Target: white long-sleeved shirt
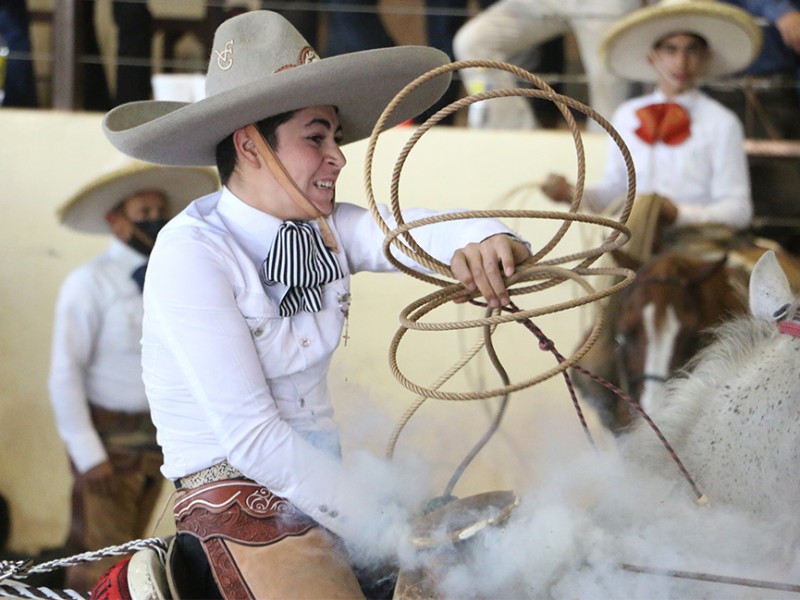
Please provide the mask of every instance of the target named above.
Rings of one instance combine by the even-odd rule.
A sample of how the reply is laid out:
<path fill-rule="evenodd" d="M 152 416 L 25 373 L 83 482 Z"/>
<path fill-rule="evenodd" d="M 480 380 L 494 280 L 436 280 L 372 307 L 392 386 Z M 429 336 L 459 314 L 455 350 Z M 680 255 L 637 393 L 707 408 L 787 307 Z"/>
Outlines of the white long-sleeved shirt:
<path fill-rule="evenodd" d="M 109 410 L 128 412 L 146 412 L 148 408 L 142 377 L 140 344 L 143 308 L 142 297 L 138 285 L 132 278 L 133 271 L 145 263 L 146 257 L 115 239 L 104 253 L 74 270 L 61 286 L 55 312 L 49 380 L 49 391 L 59 433 L 76 468 L 82 473 L 107 460 L 107 454 L 90 418 L 89 403 Z"/>
<path fill-rule="evenodd" d="M 283 222 L 242 202 L 227 188 L 195 201 L 161 231 L 150 261 L 144 297 L 143 366 L 145 384 L 164 457 L 163 475 L 177 479 L 227 459 L 239 471 L 290 501 L 322 524 L 346 538 L 356 533 L 360 517 L 370 518 L 362 501 L 375 492 L 363 489 L 348 476 L 337 457 L 338 437 L 326 380 L 332 354 L 341 337 L 351 272 L 394 270 L 381 251 L 382 234 L 367 209 L 340 202 L 328 220 L 340 246 L 337 255 L 345 277 L 324 286 L 320 313 L 303 312 L 288 318 L 279 317 L 280 285 L 264 288 L 258 270 Z M 498 222 L 466 220 L 415 229 L 415 239 L 437 259 L 448 262 L 456 248 L 508 230 Z M 408 221 L 431 214 L 427 211 L 407 211 L 403 217 Z M 380 511 L 377 498 L 371 506 Z"/>
<path fill-rule="evenodd" d="M 635 166 L 637 195 L 658 194 L 671 200 L 678 209 L 676 225 L 681 226 L 711 223 L 728 225 L 735 229 L 747 228 L 753 215 L 748 165 L 743 144 L 743 128 L 735 114 L 697 90 L 691 90 L 672 99 L 687 110 L 691 121 L 689 138 L 677 145 L 667 145 L 661 142 L 651 145 L 640 139 L 634 131 L 641 125 L 635 111 L 649 104 L 666 102 L 668 98 L 660 91 L 626 101 L 615 112 L 611 122 L 629 148 Z M 610 140 L 604 173 L 600 184 L 585 191 L 584 200 L 591 210 L 599 212 L 627 193 L 627 171 L 621 153 L 614 142 Z"/>

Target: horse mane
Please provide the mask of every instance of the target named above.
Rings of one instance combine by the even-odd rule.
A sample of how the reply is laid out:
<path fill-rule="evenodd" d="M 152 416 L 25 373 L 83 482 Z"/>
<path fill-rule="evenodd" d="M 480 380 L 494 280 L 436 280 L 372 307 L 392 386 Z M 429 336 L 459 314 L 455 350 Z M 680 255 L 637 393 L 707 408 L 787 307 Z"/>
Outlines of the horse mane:
<path fill-rule="evenodd" d="M 713 385 L 721 381 L 729 381 L 740 374 L 742 368 L 753 362 L 753 356 L 758 356 L 757 348 L 777 338 L 780 334 L 774 322 L 768 322 L 749 315 L 742 315 L 725 321 L 708 331 L 713 337 L 712 342 L 700 350 L 675 377 L 667 382 L 666 393 L 669 398 L 675 393 L 674 388 Z"/>
<path fill-rule="evenodd" d="M 739 378 L 747 367 L 752 367 L 755 357 L 761 356 L 764 349 L 780 335 L 775 324 L 747 315 L 730 319 L 709 330 L 714 340 L 702 349 L 673 377 L 666 382 L 659 407 L 650 414 L 656 424 L 674 448 L 681 447 L 692 432 L 692 427 L 686 425 L 699 423 L 709 403 L 698 400 L 714 397 L 724 387 Z M 645 421 L 639 418 L 620 440 L 622 448 L 633 452 L 647 464 L 662 464 L 665 469 L 675 468 L 670 458 Z M 697 401 L 684 401 L 693 398 Z"/>

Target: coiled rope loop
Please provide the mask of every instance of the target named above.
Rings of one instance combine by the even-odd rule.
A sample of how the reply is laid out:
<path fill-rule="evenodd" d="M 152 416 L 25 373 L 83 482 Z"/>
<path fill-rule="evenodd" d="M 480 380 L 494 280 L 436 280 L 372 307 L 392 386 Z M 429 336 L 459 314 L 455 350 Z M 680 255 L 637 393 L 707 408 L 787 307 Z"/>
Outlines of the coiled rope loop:
<path fill-rule="evenodd" d="M 385 235 L 383 250 L 388 259 L 401 271 L 417 279 L 436 285 L 440 289 L 412 303 L 401 313 L 401 324 L 390 347 L 390 362 L 393 373 L 405 388 L 423 396 L 447 400 L 474 400 L 496 397 L 534 385 L 574 365 L 596 340 L 601 323 L 598 319 L 589 337 L 570 358 L 547 372 L 519 383 L 510 382 L 499 388 L 477 392 L 445 392 L 411 382 L 400 370 L 396 356 L 399 345 L 407 330 L 445 330 L 490 327 L 565 310 L 594 302 L 626 287 L 634 280 L 633 271 L 617 267 L 591 268 L 592 264 L 606 252 L 618 248 L 628 241 L 630 233 L 625 224 L 630 213 L 635 195 L 635 172 L 630 154 L 624 142 L 608 121 L 585 104 L 557 93 L 539 77 L 514 65 L 495 61 L 460 61 L 441 66 L 424 74 L 406 86 L 385 109 L 374 128 L 367 148 L 365 164 L 365 186 L 370 211 Z M 399 195 L 401 173 L 410 152 L 423 135 L 444 117 L 473 103 L 507 96 L 521 96 L 551 100 L 558 108 L 570 128 L 578 160 L 575 194 L 568 211 L 512 210 L 473 210 L 447 213 L 406 223 L 402 217 Z M 547 289 L 569 280 L 578 281 L 585 292 L 582 297 L 536 309 L 524 310 L 511 314 L 492 313 L 481 319 L 459 322 L 421 323 L 420 318 L 455 298 L 465 296 L 466 292 L 453 276 L 450 266 L 437 260 L 418 245 L 412 234 L 413 229 L 438 222 L 467 219 L 499 217 L 560 220 L 564 221 L 554 235 L 540 247 L 532 249 L 532 256 L 518 267 L 516 274 L 507 281 L 510 296 L 517 296 Z M 416 129 L 399 154 L 392 172 L 389 206 L 398 227 L 392 228 L 379 213 L 372 184 L 374 156 L 378 138 L 390 116 L 416 89 L 433 79 L 464 68 L 498 69 L 508 71 L 535 87 L 499 89 L 467 96 L 439 110 Z M 598 122 L 609 134 L 622 153 L 628 175 L 626 200 L 618 220 L 578 212 L 583 195 L 585 179 L 585 153 L 579 129 L 570 109 L 578 110 Z M 574 222 L 588 223 L 612 230 L 599 246 L 556 257 L 549 256 Z M 585 281 L 588 276 L 617 275 L 622 281 L 607 289 L 597 291 Z M 421 273 L 402 264 L 393 254 L 392 247 L 434 274 Z M 474 291 L 468 298 L 477 298 L 480 294 Z"/>

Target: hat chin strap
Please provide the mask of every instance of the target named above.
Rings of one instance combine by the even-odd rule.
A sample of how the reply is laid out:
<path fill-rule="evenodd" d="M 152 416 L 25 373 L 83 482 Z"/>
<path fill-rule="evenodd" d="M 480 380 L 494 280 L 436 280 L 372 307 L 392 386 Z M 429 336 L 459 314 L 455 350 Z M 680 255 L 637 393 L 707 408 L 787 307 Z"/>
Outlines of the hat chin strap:
<path fill-rule="evenodd" d="M 302 192 L 287 171 L 271 147 L 266 142 L 260 132 L 255 125 L 251 124 L 244 128 L 255 144 L 258 153 L 276 179 L 292 200 L 310 219 L 315 219 L 319 228 L 323 241 L 327 247 L 335 252 L 338 251 L 338 245 L 326 219 Z"/>

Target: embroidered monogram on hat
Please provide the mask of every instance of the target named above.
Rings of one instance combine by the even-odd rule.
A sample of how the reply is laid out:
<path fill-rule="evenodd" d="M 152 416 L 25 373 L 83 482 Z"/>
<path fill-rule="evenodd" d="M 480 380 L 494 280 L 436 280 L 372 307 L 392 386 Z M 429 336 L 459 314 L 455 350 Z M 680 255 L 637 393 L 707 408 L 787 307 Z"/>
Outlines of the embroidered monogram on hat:
<path fill-rule="evenodd" d="M 300 52 L 297 63 L 284 65 L 280 67 L 276 70 L 276 73 L 298 66 L 318 61 L 320 58 L 316 51 L 310 46 L 305 46 Z"/>
<path fill-rule="evenodd" d="M 650 145 L 660 141 L 668 145 L 678 145 L 687 139 L 690 134 L 690 118 L 687 112 L 681 105 L 672 102 L 647 105 L 637 110 L 636 114 L 640 120 L 640 126 L 635 133 L 644 141 Z"/>
<path fill-rule="evenodd" d="M 217 58 L 217 64 L 220 69 L 224 71 L 230 69 L 233 65 L 233 47 L 234 43 L 232 39 L 226 42 L 223 51 L 215 50 L 214 51 Z"/>
<path fill-rule="evenodd" d="M 262 278 L 265 285 L 270 286 L 280 283 L 288 288 L 280 303 L 280 316 L 285 317 L 295 315 L 301 310 L 318 313 L 321 308 L 321 286 L 344 276 L 336 257 L 324 244 L 320 235 L 316 229 L 305 221 L 286 221 L 281 226 L 271 248 L 262 264 Z"/>

